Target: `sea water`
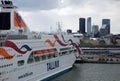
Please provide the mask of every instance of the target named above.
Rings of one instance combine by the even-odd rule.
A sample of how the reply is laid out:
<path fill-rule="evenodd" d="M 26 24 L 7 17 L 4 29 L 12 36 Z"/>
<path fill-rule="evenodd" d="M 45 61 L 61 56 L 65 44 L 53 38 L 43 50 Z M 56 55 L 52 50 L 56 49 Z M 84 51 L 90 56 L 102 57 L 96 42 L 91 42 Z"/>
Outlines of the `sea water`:
<path fill-rule="evenodd" d="M 89 63 L 85 63 L 83 64 L 75 64 L 72 70 L 50 81 L 120 81 L 120 64 L 95 64 Z"/>

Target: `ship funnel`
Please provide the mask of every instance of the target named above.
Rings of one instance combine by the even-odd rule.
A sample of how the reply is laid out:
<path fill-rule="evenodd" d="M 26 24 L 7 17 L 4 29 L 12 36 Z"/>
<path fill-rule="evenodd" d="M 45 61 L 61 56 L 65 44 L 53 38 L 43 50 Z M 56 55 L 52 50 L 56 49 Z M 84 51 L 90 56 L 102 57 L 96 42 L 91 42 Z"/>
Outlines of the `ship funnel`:
<path fill-rule="evenodd" d="M 1 2 L 2 4 L 0 6 L 2 9 L 11 9 L 16 8 L 18 7 L 14 6 L 12 1 L 6 0 L 2 0 Z"/>

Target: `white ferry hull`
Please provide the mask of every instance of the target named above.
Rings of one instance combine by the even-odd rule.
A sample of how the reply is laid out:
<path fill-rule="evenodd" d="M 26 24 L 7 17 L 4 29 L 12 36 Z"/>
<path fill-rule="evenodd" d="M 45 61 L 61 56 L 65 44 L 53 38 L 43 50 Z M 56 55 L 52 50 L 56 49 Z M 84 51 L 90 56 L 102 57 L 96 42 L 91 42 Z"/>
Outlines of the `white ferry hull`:
<path fill-rule="evenodd" d="M 55 77 L 60 74 L 63 74 L 60 72 L 64 72 L 63 73 L 67 71 L 71 68 L 72 68 L 73 65 L 75 61 L 76 57 L 73 55 L 66 55 L 67 58 L 63 57 L 65 56 L 58 58 L 49 60 L 43 63 L 44 68 L 45 66 L 44 70 L 45 70 L 46 68 L 46 71 L 44 72 L 42 72 L 43 70 L 38 72 L 36 69 L 37 73 L 39 73 L 32 76 L 34 77 L 30 79 L 29 77 L 27 81 L 46 81 L 53 78 L 54 77 Z M 59 67 L 56 68 L 50 71 L 47 71 L 48 68 L 46 66 L 47 66 L 47 62 L 48 64 L 51 60 L 51 62 L 58 61 L 59 61 L 59 65 L 60 63 Z M 38 70 L 39 68 L 40 70 L 43 68 L 40 69 L 39 67 Z M 63 60 L 60 60 L 61 59 Z"/>
<path fill-rule="evenodd" d="M 49 79 L 50 79 L 50 77 L 62 72 L 66 70 L 67 70 L 72 67 L 76 59 L 77 51 L 77 50 L 74 46 L 70 44 L 66 44 L 66 46 L 61 46 L 59 42 L 54 44 L 56 45 L 55 47 L 51 47 L 51 46 L 48 42 L 44 42 L 48 39 L 44 38 L 46 39 L 34 40 L 13 40 L 15 41 L 9 40 L 5 41 L 5 46 L 7 47 L 0 47 L 0 50 L 3 56 L 0 57 L 0 69 L 1 67 L 0 74 L 0 81 L 41 81 L 41 80 L 45 81 Z M 50 40 L 53 41 L 52 39 L 55 39 L 51 37 L 55 37 L 52 35 L 51 35 Z M 40 50 L 44 52 L 41 54 Z M 5 54 L 8 55 L 10 56 L 5 56 Z M 44 45 L 44 46 L 42 45 L 43 43 Z M 20 48 L 22 49 L 17 49 Z M 61 42 L 63 42 L 62 40 Z M 44 56 L 46 57 L 43 57 Z"/>
<path fill-rule="evenodd" d="M 48 79 L 52 79 L 50 78 L 57 75 L 57 74 L 69 69 L 72 68 L 72 67 L 74 63 L 76 58 L 74 54 L 70 54 L 66 55 L 50 59 L 35 63 L 19 67 L 13 67 L 8 70 L 4 70 L 2 74 L 3 75 L 5 76 L 1 76 L 2 80 L 1 78 L 0 81 L 47 81 Z M 52 64 L 50 65 L 48 67 L 48 64 Z"/>

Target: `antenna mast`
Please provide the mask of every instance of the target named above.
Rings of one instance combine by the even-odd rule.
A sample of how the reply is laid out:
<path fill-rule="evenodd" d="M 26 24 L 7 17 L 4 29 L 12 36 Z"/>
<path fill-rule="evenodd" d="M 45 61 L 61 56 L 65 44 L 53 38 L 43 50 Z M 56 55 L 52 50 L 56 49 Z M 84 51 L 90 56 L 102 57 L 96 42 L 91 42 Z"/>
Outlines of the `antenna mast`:
<path fill-rule="evenodd" d="M 56 23 L 58 24 L 58 34 L 61 34 L 62 32 L 61 23 L 60 22 Z"/>

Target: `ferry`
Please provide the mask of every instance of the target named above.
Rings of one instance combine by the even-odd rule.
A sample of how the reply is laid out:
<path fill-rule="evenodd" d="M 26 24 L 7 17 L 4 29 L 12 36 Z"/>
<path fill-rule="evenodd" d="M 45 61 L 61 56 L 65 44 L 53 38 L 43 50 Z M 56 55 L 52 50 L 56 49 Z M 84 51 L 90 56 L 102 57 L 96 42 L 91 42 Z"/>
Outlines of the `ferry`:
<path fill-rule="evenodd" d="M 79 47 L 79 40 L 75 38 L 74 37 L 72 34 L 55 33 L 51 34 L 43 33 L 45 34 L 39 33 L 32 33 L 30 32 L 28 27 L 17 10 L 17 6 L 14 6 L 13 2 L 8 0 L 2 0 L 1 3 L 0 8 L 1 6 L 0 19 L 0 81 L 47 81 L 59 75 L 64 73 L 74 66 L 73 65 L 76 59 L 76 57 L 78 57 L 81 51 Z"/>

